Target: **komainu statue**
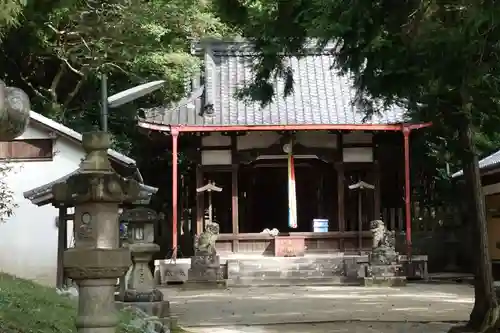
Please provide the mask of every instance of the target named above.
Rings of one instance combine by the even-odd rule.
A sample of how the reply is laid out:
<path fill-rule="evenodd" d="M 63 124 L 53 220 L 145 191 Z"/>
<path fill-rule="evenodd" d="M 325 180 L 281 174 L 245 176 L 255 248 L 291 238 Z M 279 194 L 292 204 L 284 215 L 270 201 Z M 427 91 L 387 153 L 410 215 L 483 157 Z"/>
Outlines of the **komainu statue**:
<path fill-rule="evenodd" d="M 215 245 L 218 238 L 220 228 L 218 223 L 212 222 L 206 224 L 205 231 L 195 238 L 194 246 L 195 250 L 195 255 L 203 254 L 206 255 L 216 255 L 216 250 Z"/>
<path fill-rule="evenodd" d="M 395 232 L 387 230 L 383 221 L 379 220 L 371 221 L 371 231 L 373 236 L 373 240 L 372 247 L 374 249 L 382 247 L 386 247 L 394 249 L 395 247 Z"/>
<path fill-rule="evenodd" d="M 375 220 L 371 222 L 371 230 L 373 237 L 372 250 L 371 259 L 384 264 L 389 264 L 393 262 L 397 257 L 397 253 L 395 251 L 395 232 L 387 230 L 383 221 L 381 220 Z"/>

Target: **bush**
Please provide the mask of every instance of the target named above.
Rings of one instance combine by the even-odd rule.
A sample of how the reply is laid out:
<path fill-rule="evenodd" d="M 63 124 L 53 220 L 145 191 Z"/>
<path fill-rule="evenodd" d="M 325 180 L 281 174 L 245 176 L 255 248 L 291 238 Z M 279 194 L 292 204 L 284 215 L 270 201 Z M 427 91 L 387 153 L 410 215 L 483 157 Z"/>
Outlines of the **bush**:
<path fill-rule="evenodd" d="M 66 296 L 59 295 L 55 289 L 45 287 L 30 281 L 14 277 L 0 272 L 0 333 L 26 333 L 30 332 L 37 333 L 66 333 L 77 332 L 74 324 L 76 315 L 76 301 Z M 124 311 L 119 313 L 120 317 L 120 325 L 117 333 L 140 333 L 139 329 L 132 324 L 135 318 L 133 313 L 129 311 Z"/>

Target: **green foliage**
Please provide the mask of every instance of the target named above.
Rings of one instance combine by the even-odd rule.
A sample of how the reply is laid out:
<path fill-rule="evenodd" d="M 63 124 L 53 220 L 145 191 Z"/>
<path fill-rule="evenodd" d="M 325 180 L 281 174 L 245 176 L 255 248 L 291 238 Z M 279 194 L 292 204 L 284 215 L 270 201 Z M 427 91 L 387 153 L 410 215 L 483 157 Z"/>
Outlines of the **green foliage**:
<path fill-rule="evenodd" d="M 13 167 L 7 163 L 1 161 L 0 166 L 0 223 L 5 222 L 8 218 L 12 216 L 17 205 L 14 199 L 14 192 L 10 188 L 6 180 L 11 173 L 14 172 Z"/>
<path fill-rule="evenodd" d="M 190 54 L 192 40 L 204 37 L 219 37 L 230 32 L 212 13 L 211 2 L 203 0 L 119 0 L 107 1 L 85 0 L 41 0 L 28 3 L 21 24 L 6 35 L 0 51 L 0 71 L 9 85 L 21 87 L 31 96 L 34 109 L 80 131 L 90 130 L 98 126 L 100 91 L 100 73 L 108 74 L 109 95 L 138 84 L 157 79 L 167 80 L 163 90 L 122 107 L 118 110 L 110 110 L 110 129 L 115 136 L 115 147 L 128 154 L 137 135 L 134 117 L 138 108 L 153 105 L 158 106 L 183 96 L 187 81 L 193 71 L 200 67 L 199 60 Z"/>
<path fill-rule="evenodd" d="M 65 296 L 58 295 L 55 289 L 44 287 L 33 282 L 11 276 L 6 274 L 0 273 L 0 327 L 3 333 L 35 332 L 37 333 L 76 332 L 75 323 L 77 305 L 75 301 Z M 133 330 L 129 324 L 134 318 L 130 312 L 125 311 L 120 314 L 121 323 L 118 332 L 123 333 L 140 333 L 136 330 Z"/>
<path fill-rule="evenodd" d="M 27 1 L 23 0 L 0 0 L 0 37 L 3 37 L 5 31 L 14 26 L 18 24 L 18 17 Z"/>

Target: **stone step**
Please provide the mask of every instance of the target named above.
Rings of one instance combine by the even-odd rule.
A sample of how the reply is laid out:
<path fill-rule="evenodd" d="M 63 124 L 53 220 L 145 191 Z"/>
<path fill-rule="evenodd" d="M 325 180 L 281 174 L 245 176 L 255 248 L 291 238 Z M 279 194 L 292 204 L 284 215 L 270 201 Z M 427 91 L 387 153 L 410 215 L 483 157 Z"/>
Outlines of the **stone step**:
<path fill-rule="evenodd" d="M 325 286 L 330 285 L 359 285 L 360 281 L 356 279 L 349 279 L 339 276 L 334 277 L 330 277 L 326 278 L 322 277 L 310 278 L 264 278 L 260 279 L 258 278 L 240 277 L 235 279 L 228 279 L 226 283 L 228 287 L 232 287 L 273 286 L 291 286 L 289 285 L 300 286 L 323 285 Z"/>
<path fill-rule="evenodd" d="M 341 261 L 324 260 L 320 261 L 316 260 L 300 261 L 281 261 L 277 260 L 271 261 L 272 260 L 260 261 L 243 261 L 239 260 L 241 261 L 237 261 L 240 271 L 249 271 L 282 270 L 302 270 L 306 269 L 313 270 L 319 269 L 320 270 L 339 270 L 343 268 L 343 262 Z"/>
<path fill-rule="evenodd" d="M 286 277 L 325 277 L 344 276 L 341 272 L 330 271 L 326 270 L 324 271 L 312 270 L 300 270 L 296 271 L 262 271 L 246 272 L 238 274 L 238 276 L 249 277 L 266 277 L 264 278 L 273 277 L 281 278 Z"/>

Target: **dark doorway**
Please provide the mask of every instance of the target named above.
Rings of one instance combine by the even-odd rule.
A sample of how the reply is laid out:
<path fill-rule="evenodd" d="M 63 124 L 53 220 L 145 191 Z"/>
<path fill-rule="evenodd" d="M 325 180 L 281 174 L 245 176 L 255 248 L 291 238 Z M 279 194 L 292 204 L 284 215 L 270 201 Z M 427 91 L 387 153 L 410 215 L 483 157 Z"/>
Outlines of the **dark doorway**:
<path fill-rule="evenodd" d="M 261 232 L 266 228 L 272 229 L 275 228 L 283 232 L 287 226 L 288 214 L 287 177 L 287 169 L 284 167 L 272 167 L 258 166 L 253 168 L 253 175 L 251 181 L 252 185 L 251 194 L 251 204 L 249 208 L 251 211 L 251 220 L 247 222 L 245 228 L 246 232 Z"/>
<path fill-rule="evenodd" d="M 295 230 L 288 226 L 288 173 L 286 160 L 277 160 L 270 162 L 256 163 L 242 170 L 240 180 L 241 187 L 240 194 L 242 209 L 245 213 L 243 218 L 240 217 L 240 233 L 260 233 L 266 228 L 270 229 L 277 228 L 281 233 L 294 232 L 312 232 L 312 219 L 329 217 L 330 213 L 329 209 L 325 209 L 324 201 L 331 199 L 324 196 L 325 191 L 320 185 L 324 180 L 322 176 L 324 169 L 316 167 L 315 161 L 303 160 L 297 160 L 295 169 L 296 179 L 297 214 L 298 226 Z"/>
<path fill-rule="evenodd" d="M 318 213 L 318 201 L 319 199 L 317 190 L 319 187 L 320 176 L 313 167 L 307 164 L 303 164 L 302 166 L 296 167 L 295 174 L 296 172 L 296 179 L 297 213 L 298 227 L 295 229 L 286 228 L 291 232 L 312 232 L 312 223 L 314 218 L 319 218 Z"/>

